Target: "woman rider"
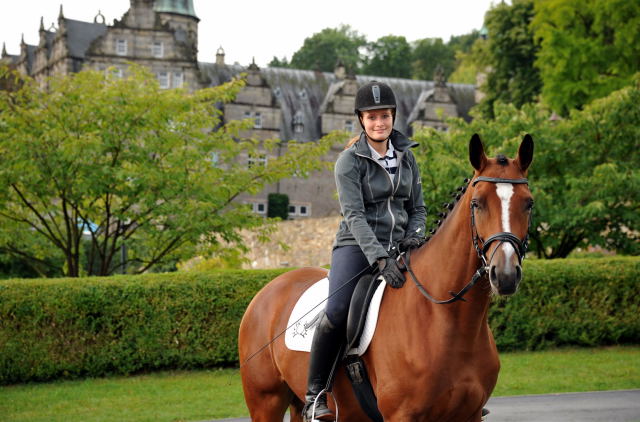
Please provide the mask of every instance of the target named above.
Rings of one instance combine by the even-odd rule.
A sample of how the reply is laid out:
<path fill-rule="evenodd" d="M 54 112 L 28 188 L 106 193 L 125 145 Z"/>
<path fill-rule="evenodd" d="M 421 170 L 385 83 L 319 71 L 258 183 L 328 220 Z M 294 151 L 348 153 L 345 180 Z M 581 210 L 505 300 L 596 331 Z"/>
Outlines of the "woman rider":
<path fill-rule="evenodd" d="M 312 344 L 304 416 L 307 421 L 315 420 L 334 421 L 335 417 L 328 407 L 324 392 L 332 365 L 337 357 L 341 342 L 345 335 L 347 316 L 350 300 L 357 281 L 357 275 L 371 266 L 376 265 L 385 281 L 394 288 L 401 288 L 405 280 L 396 260 L 388 256 L 392 244 L 399 243 L 403 249 L 419 245 L 424 229 L 426 216 L 419 171 L 415 158 L 410 149 L 418 145 L 393 128 L 396 110 L 396 98 L 390 87 L 384 83 L 373 81 L 360 88 L 356 94 L 355 111 L 363 130 L 360 136 L 352 139 L 338 158 L 335 167 L 335 176 L 340 205 L 343 218 L 340 224 L 333 247 L 331 267 L 329 278 L 329 296 L 324 314 L 316 328 Z"/>

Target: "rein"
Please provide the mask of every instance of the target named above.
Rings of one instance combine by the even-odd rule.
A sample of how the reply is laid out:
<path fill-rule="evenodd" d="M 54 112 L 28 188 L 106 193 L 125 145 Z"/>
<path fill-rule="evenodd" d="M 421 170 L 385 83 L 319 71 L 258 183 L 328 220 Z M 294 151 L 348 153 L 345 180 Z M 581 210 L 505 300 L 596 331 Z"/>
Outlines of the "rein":
<path fill-rule="evenodd" d="M 431 296 L 426 289 L 420 282 L 411 268 L 410 261 L 411 249 L 406 251 L 403 256 L 404 266 L 418 289 L 424 297 L 436 304 L 449 304 L 458 301 L 465 301 L 464 296 L 477 282 L 481 278 L 488 273 L 488 264 L 492 261 L 493 255 L 487 260 L 486 253 L 493 242 L 498 241 L 501 243 L 508 242 L 513 246 L 518 256 L 520 264 L 525 256 L 528 246 L 528 231 L 523 241 L 511 232 L 500 232 L 492 235 L 484 241 L 478 234 L 475 222 L 475 209 L 476 205 L 472 202 L 471 207 L 471 229 L 473 245 L 481 261 L 481 265 L 476 271 L 469 282 L 458 292 L 449 291 L 451 298 L 444 300 L 438 300 Z M 522 184 L 528 184 L 528 179 L 524 178 L 517 179 L 495 178 L 491 177 L 479 176 L 470 184 L 474 187 L 479 182 L 499 183 Z M 528 229 L 532 220 L 529 216 Z"/>

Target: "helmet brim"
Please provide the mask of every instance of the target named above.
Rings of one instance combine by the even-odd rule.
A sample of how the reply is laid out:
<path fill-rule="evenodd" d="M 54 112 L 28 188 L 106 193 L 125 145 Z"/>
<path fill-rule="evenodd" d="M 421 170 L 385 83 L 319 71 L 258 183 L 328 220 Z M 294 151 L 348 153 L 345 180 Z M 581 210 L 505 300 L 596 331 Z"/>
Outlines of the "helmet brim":
<path fill-rule="evenodd" d="M 373 106 L 363 107 L 355 110 L 355 113 L 366 111 L 381 109 L 396 109 L 396 105 L 384 105 L 380 104 L 382 105 L 377 105 Z"/>

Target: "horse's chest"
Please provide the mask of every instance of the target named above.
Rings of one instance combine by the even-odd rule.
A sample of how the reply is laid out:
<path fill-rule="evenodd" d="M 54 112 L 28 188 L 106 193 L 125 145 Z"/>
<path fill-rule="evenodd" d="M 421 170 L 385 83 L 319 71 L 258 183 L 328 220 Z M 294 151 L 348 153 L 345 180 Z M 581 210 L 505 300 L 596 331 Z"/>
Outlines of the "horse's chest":
<path fill-rule="evenodd" d="M 399 370 L 396 378 L 389 384 L 383 382 L 380 398 L 381 412 L 385 405 L 389 415 L 400 412 L 406 420 L 445 421 L 467 420 L 486 403 L 496 383 L 499 367 L 497 356 L 489 351 L 484 351 L 484 356 L 473 354 L 458 356 L 454 351 L 436 359 L 432 357 L 414 365 L 413 370 L 401 375 Z"/>

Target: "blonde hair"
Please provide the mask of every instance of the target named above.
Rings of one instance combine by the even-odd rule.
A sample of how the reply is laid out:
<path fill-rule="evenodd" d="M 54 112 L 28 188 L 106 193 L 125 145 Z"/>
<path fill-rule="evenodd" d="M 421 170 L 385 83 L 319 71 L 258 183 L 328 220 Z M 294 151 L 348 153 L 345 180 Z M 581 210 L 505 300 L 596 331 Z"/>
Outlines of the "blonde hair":
<path fill-rule="evenodd" d="M 349 140 L 349 141 L 346 145 L 344 149 L 346 149 L 345 150 L 349 148 L 357 142 L 360 138 L 360 136 L 359 135 Z"/>

